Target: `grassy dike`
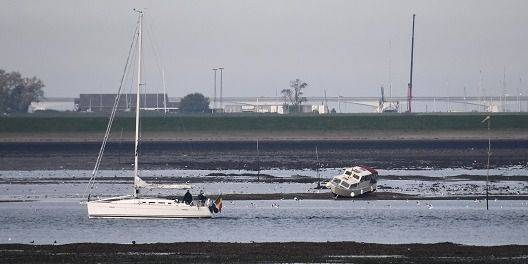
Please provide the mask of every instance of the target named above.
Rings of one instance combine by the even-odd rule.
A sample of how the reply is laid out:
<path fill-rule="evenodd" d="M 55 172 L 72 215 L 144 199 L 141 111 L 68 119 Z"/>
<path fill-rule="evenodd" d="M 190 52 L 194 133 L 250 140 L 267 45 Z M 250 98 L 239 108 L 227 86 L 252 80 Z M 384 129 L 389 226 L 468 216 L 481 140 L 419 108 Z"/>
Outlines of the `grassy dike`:
<path fill-rule="evenodd" d="M 365 136 L 371 135 L 398 134 L 407 132 L 417 134 L 436 134 L 446 132 L 453 134 L 469 134 L 473 133 L 480 134 L 485 130 L 485 125 L 480 122 L 487 115 L 483 113 L 405 114 L 347 114 L 325 115 L 257 115 L 252 114 L 244 115 L 178 115 L 172 114 L 165 117 L 148 113 L 142 119 L 142 130 L 147 134 L 192 134 L 196 135 L 205 134 L 243 134 L 247 135 L 256 134 L 270 135 L 274 134 L 287 135 L 326 135 L 338 134 L 342 136 L 357 134 Z M 71 134 L 78 136 L 104 133 L 109 117 L 100 114 L 86 113 L 52 114 L 33 114 L 9 116 L 0 118 L 0 137 L 37 136 L 45 137 L 50 134 L 63 135 Z M 492 115 L 492 130 L 521 136 L 528 135 L 528 114 L 503 113 Z M 131 114 L 117 117 L 112 128 L 114 132 L 132 133 L 134 129 L 134 118 Z"/>

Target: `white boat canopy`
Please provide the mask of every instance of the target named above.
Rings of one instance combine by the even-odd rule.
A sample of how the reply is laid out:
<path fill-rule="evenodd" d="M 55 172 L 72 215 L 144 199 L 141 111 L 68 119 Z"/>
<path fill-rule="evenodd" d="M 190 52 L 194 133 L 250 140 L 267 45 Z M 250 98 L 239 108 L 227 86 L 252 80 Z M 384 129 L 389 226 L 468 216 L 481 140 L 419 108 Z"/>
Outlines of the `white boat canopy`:
<path fill-rule="evenodd" d="M 136 176 L 135 179 L 134 184 L 136 188 L 160 189 L 178 189 L 183 190 L 192 189 L 192 185 L 186 184 L 158 184 L 148 183 L 142 179 L 138 176 Z"/>

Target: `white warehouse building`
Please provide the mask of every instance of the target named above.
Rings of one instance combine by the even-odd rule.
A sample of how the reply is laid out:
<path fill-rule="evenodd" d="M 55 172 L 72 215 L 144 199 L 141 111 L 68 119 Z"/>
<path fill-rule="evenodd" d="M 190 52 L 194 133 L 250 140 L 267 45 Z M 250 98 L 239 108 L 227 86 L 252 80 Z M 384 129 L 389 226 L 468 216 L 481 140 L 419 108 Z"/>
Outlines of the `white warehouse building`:
<path fill-rule="evenodd" d="M 252 104 L 246 103 L 248 104 L 233 104 L 224 106 L 224 112 L 227 113 L 272 113 L 283 114 L 288 113 L 283 104 Z M 306 113 L 311 113 L 315 112 L 321 114 L 328 114 L 329 112 L 327 105 L 301 105 L 301 112 Z"/>

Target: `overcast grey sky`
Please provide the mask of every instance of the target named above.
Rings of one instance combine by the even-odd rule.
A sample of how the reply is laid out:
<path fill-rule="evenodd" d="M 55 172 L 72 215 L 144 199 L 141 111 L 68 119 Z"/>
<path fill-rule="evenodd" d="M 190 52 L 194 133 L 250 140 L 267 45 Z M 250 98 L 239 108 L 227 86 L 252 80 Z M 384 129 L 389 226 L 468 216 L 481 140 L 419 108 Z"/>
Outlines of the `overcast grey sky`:
<path fill-rule="evenodd" d="M 416 13 L 415 77 L 414 92 L 417 96 L 431 95 L 444 96 L 463 95 L 464 85 L 468 95 L 478 95 L 479 73 L 482 69 L 483 88 L 486 94 L 502 94 L 501 83 L 505 68 L 507 93 L 516 94 L 522 83 L 522 91 L 527 92 L 528 80 L 528 1 L 462 1 L 391 1 L 351 1 L 266 0 L 257 1 L 42 1 L 0 0 L 0 68 L 10 71 L 16 70 L 27 76 L 37 76 L 46 83 L 45 94 L 50 97 L 63 96 L 73 97 L 81 93 L 103 92 L 110 93 L 117 89 L 137 18 L 131 10 L 135 7 L 146 8 L 146 26 L 158 48 L 165 71 L 169 96 L 180 96 L 197 91 L 212 97 L 212 67 L 224 66 L 224 96 L 273 96 L 283 88 L 287 88 L 290 80 L 300 78 L 311 84 L 305 93 L 310 96 L 322 96 L 325 88 L 329 96 L 378 96 L 380 85 L 389 83 L 389 64 L 394 96 L 405 95 L 408 79 L 412 14 Z M 160 79 L 150 43 L 146 43 L 146 76 L 150 92 L 158 90 Z"/>

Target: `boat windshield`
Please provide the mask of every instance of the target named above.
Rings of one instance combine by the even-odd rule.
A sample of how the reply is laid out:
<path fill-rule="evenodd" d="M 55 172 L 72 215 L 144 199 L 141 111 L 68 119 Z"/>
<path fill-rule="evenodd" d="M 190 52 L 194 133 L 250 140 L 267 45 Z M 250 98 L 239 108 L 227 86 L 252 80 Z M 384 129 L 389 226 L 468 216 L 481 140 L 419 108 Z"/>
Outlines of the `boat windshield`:
<path fill-rule="evenodd" d="M 342 181 L 341 180 L 336 178 L 332 180 L 334 181 L 333 182 L 337 184 L 338 184 Z"/>
<path fill-rule="evenodd" d="M 351 171 L 345 171 L 345 174 L 350 176 L 351 175 Z"/>
<path fill-rule="evenodd" d="M 341 185 L 346 188 L 349 188 L 350 186 L 351 185 L 344 181 L 340 183 L 342 184 Z"/>

